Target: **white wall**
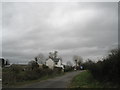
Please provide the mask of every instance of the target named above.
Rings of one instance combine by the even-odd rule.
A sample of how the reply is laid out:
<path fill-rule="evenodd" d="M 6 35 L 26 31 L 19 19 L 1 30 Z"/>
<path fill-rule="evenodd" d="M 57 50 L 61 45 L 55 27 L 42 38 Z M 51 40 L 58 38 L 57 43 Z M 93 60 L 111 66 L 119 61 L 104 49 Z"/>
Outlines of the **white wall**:
<path fill-rule="evenodd" d="M 46 66 L 47 66 L 51 69 L 55 68 L 54 67 L 54 63 L 52 59 L 48 59 L 46 62 Z"/>
<path fill-rule="evenodd" d="M 63 68 L 64 70 L 63 64 L 62 66 L 62 62 L 63 61 L 59 60 L 56 66 L 54 62 L 52 59 L 48 59 L 46 62 L 46 67 L 47 65 L 50 69 L 54 69 L 54 66 Z"/>
<path fill-rule="evenodd" d="M 57 65 L 60 67 L 62 63 L 60 59 Z"/>
<path fill-rule="evenodd" d="M 62 66 L 62 61 L 60 59 L 58 63 L 57 64 L 57 65 L 54 66 L 59 67 L 60 67 L 64 69 L 63 64 Z"/>

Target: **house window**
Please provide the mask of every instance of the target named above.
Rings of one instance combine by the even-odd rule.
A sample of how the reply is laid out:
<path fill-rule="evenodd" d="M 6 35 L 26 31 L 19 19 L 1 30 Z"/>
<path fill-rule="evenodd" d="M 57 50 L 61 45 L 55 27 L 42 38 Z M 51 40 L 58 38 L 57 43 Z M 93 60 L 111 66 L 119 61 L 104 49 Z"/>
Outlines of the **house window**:
<path fill-rule="evenodd" d="M 55 62 L 55 65 L 57 65 L 57 62 Z"/>

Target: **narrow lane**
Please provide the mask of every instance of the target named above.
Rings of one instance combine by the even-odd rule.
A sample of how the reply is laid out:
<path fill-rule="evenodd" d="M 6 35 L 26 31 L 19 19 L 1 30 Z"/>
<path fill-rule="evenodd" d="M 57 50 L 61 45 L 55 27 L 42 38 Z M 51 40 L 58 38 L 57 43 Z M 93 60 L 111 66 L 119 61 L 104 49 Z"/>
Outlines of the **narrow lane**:
<path fill-rule="evenodd" d="M 70 83 L 70 82 L 74 76 L 75 76 L 81 72 L 82 71 L 73 71 L 75 72 L 70 72 L 65 74 L 65 75 L 58 77 L 50 79 L 43 81 L 38 82 L 33 84 L 29 84 L 18 88 L 67 88 L 67 87 Z"/>

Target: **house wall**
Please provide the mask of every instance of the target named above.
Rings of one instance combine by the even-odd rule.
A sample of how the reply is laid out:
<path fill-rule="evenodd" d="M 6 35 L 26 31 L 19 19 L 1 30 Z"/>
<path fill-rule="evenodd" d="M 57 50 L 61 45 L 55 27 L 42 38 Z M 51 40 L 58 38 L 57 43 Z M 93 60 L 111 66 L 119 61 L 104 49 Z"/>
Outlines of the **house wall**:
<path fill-rule="evenodd" d="M 57 67 L 61 67 L 63 70 L 64 68 L 63 64 L 62 66 L 62 61 L 60 59 L 58 63 L 56 64 L 58 65 L 54 65 Z"/>
<path fill-rule="evenodd" d="M 62 64 L 61 60 L 59 60 L 56 66 L 59 67 L 61 67 L 61 62 Z"/>
<path fill-rule="evenodd" d="M 54 67 L 54 63 L 52 59 L 48 59 L 46 62 L 46 66 L 47 66 L 51 69 L 55 68 Z"/>
<path fill-rule="evenodd" d="M 42 68 L 43 64 L 39 64 L 39 68 Z"/>

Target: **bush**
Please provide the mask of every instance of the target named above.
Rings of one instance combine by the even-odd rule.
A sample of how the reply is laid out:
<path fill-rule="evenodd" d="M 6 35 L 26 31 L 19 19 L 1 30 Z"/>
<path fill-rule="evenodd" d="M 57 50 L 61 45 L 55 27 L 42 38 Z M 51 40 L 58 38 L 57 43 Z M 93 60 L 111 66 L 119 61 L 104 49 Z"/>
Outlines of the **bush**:
<path fill-rule="evenodd" d="M 49 67 L 43 64 L 42 67 L 44 69 L 48 69 Z"/>
<path fill-rule="evenodd" d="M 52 70 L 54 70 L 53 74 L 60 74 L 62 72 L 62 68 L 58 67 L 54 67 L 54 69 Z"/>
<path fill-rule="evenodd" d="M 75 69 L 71 66 L 67 66 L 67 64 L 64 69 L 65 72 L 73 71 Z"/>
<path fill-rule="evenodd" d="M 37 65 L 32 65 L 30 62 L 30 64 L 26 66 L 16 65 L 11 65 L 11 67 L 5 68 L 4 66 L 2 76 L 3 80 L 2 84 L 3 82 L 3 87 L 7 87 L 8 86 L 13 85 L 17 82 L 22 82 L 31 80 L 35 80 L 41 78 L 45 76 L 49 76 L 52 77 L 50 76 L 54 77 L 53 76 L 61 74 L 62 70 L 62 68 L 55 67 L 53 70 L 48 68 L 47 66 L 43 65 L 43 67 L 41 68 L 35 66 Z"/>
<path fill-rule="evenodd" d="M 28 64 L 28 65 L 31 70 L 38 69 L 39 67 L 38 63 L 35 61 L 30 61 Z"/>
<path fill-rule="evenodd" d="M 109 54 L 108 54 L 107 58 L 105 58 L 101 61 L 96 62 L 98 63 L 91 62 L 93 61 L 89 61 L 85 63 L 84 62 L 84 67 L 89 70 L 90 70 L 94 77 L 95 78 L 101 81 L 107 82 L 111 82 L 119 84 L 120 82 L 120 76 L 119 78 L 120 74 L 120 66 L 119 68 L 120 64 L 120 60 L 119 57 L 120 53 L 120 49 L 115 49 L 110 51 L 112 52 Z"/>
<path fill-rule="evenodd" d="M 44 68 L 39 68 L 29 69 L 29 64 L 28 67 L 24 70 L 23 66 L 17 65 L 12 65 L 11 67 L 7 68 L 3 68 L 3 74 L 2 72 L 3 77 L 2 75 L 3 81 L 3 86 L 15 84 L 17 82 L 21 82 L 31 80 L 35 80 L 45 76 L 50 76 L 60 74 L 62 69 L 61 68 L 57 68 L 57 66 L 54 70 L 47 68 L 49 67 L 44 66 Z"/>

